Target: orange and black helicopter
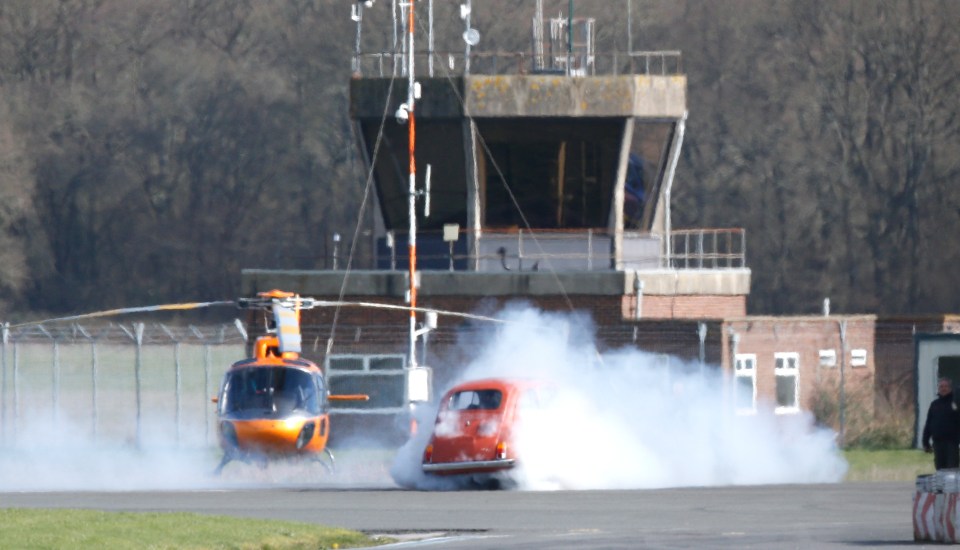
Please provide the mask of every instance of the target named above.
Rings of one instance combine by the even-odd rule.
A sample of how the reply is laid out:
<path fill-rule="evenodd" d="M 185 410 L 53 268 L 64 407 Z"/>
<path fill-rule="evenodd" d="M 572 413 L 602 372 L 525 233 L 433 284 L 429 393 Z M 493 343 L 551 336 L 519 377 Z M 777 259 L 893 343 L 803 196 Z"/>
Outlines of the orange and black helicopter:
<path fill-rule="evenodd" d="M 225 454 L 214 472 L 218 475 L 229 462 L 237 460 L 265 465 L 269 459 L 299 457 L 316 460 L 332 471 L 335 463 L 333 454 L 327 446 L 330 430 L 329 401 L 368 400 L 368 395 L 330 395 L 322 369 L 315 363 L 301 356 L 300 310 L 317 307 L 318 301 L 288 292 L 274 290 L 257 294 L 257 298 L 241 298 L 236 302 L 241 309 L 263 310 L 267 334 L 257 338 L 253 346 L 252 357 L 233 363 L 224 376 L 218 396 L 212 399 L 217 405 L 219 444 Z"/>

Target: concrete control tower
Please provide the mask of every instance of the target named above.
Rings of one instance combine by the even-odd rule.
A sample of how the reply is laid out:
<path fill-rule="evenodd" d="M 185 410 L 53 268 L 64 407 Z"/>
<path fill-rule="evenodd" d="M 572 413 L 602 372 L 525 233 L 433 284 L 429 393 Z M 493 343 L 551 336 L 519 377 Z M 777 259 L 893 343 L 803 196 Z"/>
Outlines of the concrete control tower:
<path fill-rule="evenodd" d="M 417 229 L 417 306 L 465 312 L 519 299 L 547 310 L 586 310 L 612 345 L 644 344 L 644 330 L 652 335 L 649 345 L 680 356 L 696 354 L 698 331 L 700 356 L 718 362 L 724 348 L 719 330 L 707 330 L 706 321 L 745 316 L 751 274 L 745 263 L 745 237 L 742 229 L 681 229 L 671 227 L 670 198 L 687 116 L 686 83 L 679 51 L 600 52 L 594 47 L 595 21 L 589 18 L 532 18 L 531 51 L 509 53 L 480 51 L 466 11 L 465 49 L 457 53 L 438 53 L 427 36 L 418 37 L 415 52 Z M 408 291 L 407 235 L 409 190 L 408 127 L 400 111 L 408 94 L 407 51 L 364 53 L 356 49 L 350 83 L 350 111 L 358 147 L 375 184 L 374 257 L 366 269 L 301 271 L 244 270 L 243 291 L 247 294 L 277 288 L 320 298 L 373 301 L 403 305 Z M 305 338 L 316 329 L 318 342 L 331 334 L 328 357 L 367 357 L 358 364 L 372 373 L 370 354 L 403 351 L 404 334 L 369 336 L 370 325 L 404 327 L 403 312 L 349 310 L 336 319 L 323 309 L 304 312 Z M 445 320 L 431 341 L 431 347 L 454 343 L 455 336 L 443 337 L 443 329 L 454 331 L 461 321 Z M 682 337 L 663 339 L 665 325 L 681 327 Z M 357 3 L 358 45 L 364 3 Z M 420 21 L 428 3 L 414 2 Z"/>
<path fill-rule="evenodd" d="M 714 317 L 744 313 L 750 275 L 745 263 L 743 230 L 676 230 L 671 227 L 670 196 L 686 118 L 686 77 L 681 72 L 681 53 L 669 51 L 600 54 L 594 47 L 595 21 L 589 18 L 543 20 L 533 16 L 533 51 L 506 54 L 471 51 L 465 56 L 419 53 L 416 174 L 430 174 L 430 212 L 417 209 L 418 268 L 425 270 L 421 284 L 424 295 L 439 291 L 440 280 L 455 285 L 443 292 L 475 291 L 487 295 L 545 292 L 589 293 L 618 281 L 621 294 L 670 297 L 669 312 L 655 306 L 647 312 L 659 317 Z M 400 54 L 358 54 L 350 87 L 351 111 L 364 160 L 373 165 L 376 188 L 377 269 L 406 270 L 407 182 L 408 132 L 404 121 L 393 119 L 408 93 Z M 555 277 L 534 277 L 539 272 L 563 274 L 564 289 L 556 288 Z M 428 270 L 452 271 L 458 276 L 430 277 Z M 676 307 L 687 296 L 695 302 Z M 711 296 L 711 307 L 697 306 Z"/>

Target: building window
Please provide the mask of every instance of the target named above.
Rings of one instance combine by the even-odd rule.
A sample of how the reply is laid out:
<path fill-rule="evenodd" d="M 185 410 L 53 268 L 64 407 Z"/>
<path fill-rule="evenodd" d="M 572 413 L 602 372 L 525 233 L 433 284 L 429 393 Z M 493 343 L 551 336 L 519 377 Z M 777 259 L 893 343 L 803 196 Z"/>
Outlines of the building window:
<path fill-rule="evenodd" d="M 326 361 L 326 370 L 331 394 L 364 394 L 369 396 L 369 401 L 349 401 L 333 402 L 331 408 L 335 412 L 370 413 L 393 413 L 402 411 L 405 403 L 405 355 L 329 355 Z"/>
<path fill-rule="evenodd" d="M 775 353 L 776 398 L 776 413 L 794 413 L 799 411 L 799 354 L 794 352 Z"/>
<path fill-rule="evenodd" d="M 756 354 L 737 354 L 735 358 L 734 383 L 734 405 L 737 413 L 751 413 L 756 411 Z"/>

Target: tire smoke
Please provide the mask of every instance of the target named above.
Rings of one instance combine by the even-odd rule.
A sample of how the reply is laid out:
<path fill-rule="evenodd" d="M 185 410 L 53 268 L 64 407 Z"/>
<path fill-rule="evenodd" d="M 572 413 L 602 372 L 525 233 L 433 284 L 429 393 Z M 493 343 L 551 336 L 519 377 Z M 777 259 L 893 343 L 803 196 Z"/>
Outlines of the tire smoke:
<path fill-rule="evenodd" d="M 848 466 L 835 445 L 835 432 L 815 425 L 809 412 L 778 416 L 770 403 L 759 403 L 755 414 L 735 414 L 731 400 L 730 383 L 717 366 L 685 362 L 675 358 L 665 363 L 662 355 L 627 348 L 597 353 L 592 322 L 583 315 L 548 314 L 528 308 L 510 308 L 502 315 L 510 323 L 489 333 L 480 353 L 467 367 L 458 381 L 492 377 L 545 379 L 554 390 L 551 398 L 534 409 L 523 409 L 513 435 L 519 466 L 509 473 L 517 488 L 526 490 L 658 488 L 690 486 L 839 482 Z M 419 462 L 430 434 L 423 428 L 398 454 L 390 472 L 400 485 L 428 489 L 454 488 L 452 480 L 424 475 Z M 421 419 L 420 426 L 432 427 L 436 406 Z"/>

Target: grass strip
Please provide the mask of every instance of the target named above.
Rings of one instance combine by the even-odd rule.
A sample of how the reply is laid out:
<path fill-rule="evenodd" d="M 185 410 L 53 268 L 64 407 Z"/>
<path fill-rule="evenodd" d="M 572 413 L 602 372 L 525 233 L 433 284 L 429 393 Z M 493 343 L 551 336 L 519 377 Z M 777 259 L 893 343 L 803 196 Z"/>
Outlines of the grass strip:
<path fill-rule="evenodd" d="M 393 541 L 372 538 L 359 532 L 298 522 L 265 520 L 183 513 L 143 513 L 61 509 L 22 509 L 0 508 L 0 549 L 94 548 L 103 549 L 228 549 L 249 550 L 328 549 L 368 547 Z"/>
<path fill-rule="evenodd" d="M 882 450 L 850 449 L 843 452 L 849 466 L 845 481 L 914 481 L 918 475 L 934 473 L 933 455 L 914 449 Z"/>

